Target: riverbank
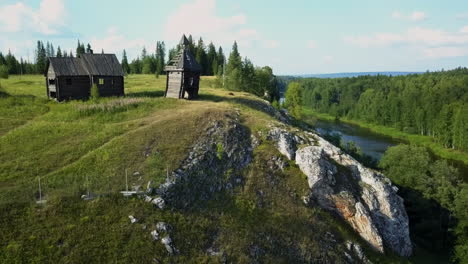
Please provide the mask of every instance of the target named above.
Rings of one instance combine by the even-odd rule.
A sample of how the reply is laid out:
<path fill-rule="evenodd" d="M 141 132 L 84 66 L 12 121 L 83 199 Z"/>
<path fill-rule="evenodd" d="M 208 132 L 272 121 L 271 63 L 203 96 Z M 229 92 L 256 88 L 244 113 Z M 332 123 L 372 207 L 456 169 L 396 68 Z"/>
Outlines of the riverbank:
<path fill-rule="evenodd" d="M 375 133 L 377 133 L 396 139 L 396 140 L 408 142 L 415 145 L 424 146 L 428 148 L 436 155 L 442 158 L 462 162 L 468 166 L 468 154 L 461 151 L 449 149 L 443 147 L 438 144 L 432 137 L 412 134 L 409 134 L 398 130 L 398 129 L 389 127 L 366 123 L 361 121 L 351 120 L 344 118 L 340 118 L 339 121 L 361 127 L 366 128 Z M 314 118 L 330 121 L 334 121 L 337 119 L 333 116 L 328 114 L 323 113 L 319 113 L 309 108 L 304 108 L 303 113 L 305 118 L 316 117 Z"/>

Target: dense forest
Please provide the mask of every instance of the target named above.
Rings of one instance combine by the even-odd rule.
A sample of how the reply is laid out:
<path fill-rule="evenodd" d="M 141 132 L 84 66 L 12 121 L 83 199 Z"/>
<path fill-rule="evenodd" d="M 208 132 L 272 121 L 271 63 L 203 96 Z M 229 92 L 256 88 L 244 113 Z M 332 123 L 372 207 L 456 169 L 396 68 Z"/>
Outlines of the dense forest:
<path fill-rule="evenodd" d="M 324 79 L 311 78 L 300 81 L 303 106 L 311 108 L 318 112 L 330 114 L 340 118 L 344 117 L 348 119 L 356 120 L 379 125 L 394 127 L 407 133 L 431 136 L 444 147 L 468 151 L 468 99 L 468 68 L 459 68 L 454 70 L 404 76 L 364 76 L 352 78 Z"/>
<path fill-rule="evenodd" d="M 468 185 L 463 182 L 459 170 L 450 165 L 447 161 L 433 156 L 426 148 L 412 145 L 399 145 L 388 149 L 379 164 L 384 174 L 399 186 L 399 194 L 404 198 L 405 204 L 410 221 L 410 227 L 413 241 L 430 252 L 451 256 L 453 260 L 457 260 L 464 264 L 468 258 L 468 209 Z"/>

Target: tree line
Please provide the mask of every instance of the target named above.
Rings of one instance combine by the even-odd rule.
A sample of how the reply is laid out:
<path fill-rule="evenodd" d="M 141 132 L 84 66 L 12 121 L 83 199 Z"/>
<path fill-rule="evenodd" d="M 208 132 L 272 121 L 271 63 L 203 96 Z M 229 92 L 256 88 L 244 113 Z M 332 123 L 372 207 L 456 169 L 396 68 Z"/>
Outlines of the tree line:
<path fill-rule="evenodd" d="M 242 58 L 239 52 L 237 42 L 234 42 L 232 50 L 229 57 L 224 75 L 218 74 L 219 83 L 222 83 L 226 89 L 234 91 L 243 91 L 251 93 L 264 98 L 276 104 L 280 97 L 280 87 L 282 83 L 273 73 L 272 68 L 268 66 L 262 67 L 257 67 L 247 58 L 242 59 Z"/>
<path fill-rule="evenodd" d="M 413 134 L 419 134 L 433 137 L 438 142 L 445 147 L 468 151 L 468 99 L 468 68 L 458 68 L 453 70 L 393 77 L 389 76 L 365 76 L 350 78 L 324 79 L 312 78 L 299 81 L 301 87 L 302 105 L 318 112 L 330 114 L 339 118 L 344 117 L 348 119 L 357 120 L 369 123 L 397 128 L 401 131 Z"/>
<path fill-rule="evenodd" d="M 468 258 L 468 184 L 464 183 L 459 170 L 450 165 L 446 160 L 435 158 L 426 148 L 410 145 L 399 145 L 388 149 L 379 164 L 385 175 L 399 186 L 399 193 L 404 199 L 409 218 L 412 240 L 429 251 L 451 256 L 454 263 L 464 263 Z"/>

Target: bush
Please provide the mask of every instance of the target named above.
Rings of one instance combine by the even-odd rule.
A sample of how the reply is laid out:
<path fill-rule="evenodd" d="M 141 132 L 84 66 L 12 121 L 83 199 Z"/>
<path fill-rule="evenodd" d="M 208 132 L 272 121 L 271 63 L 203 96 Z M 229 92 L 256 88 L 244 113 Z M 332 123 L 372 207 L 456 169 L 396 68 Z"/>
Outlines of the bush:
<path fill-rule="evenodd" d="M 91 89 L 91 99 L 93 99 L 94 100 L 99 98 L 100 97 L 99 92 L 99 90 L 96 84 L 94 84 Z"/>
<path fill-rule="evenodd" d="M 8 69 L 6 65 L 0 65 L 0 78 L 7 79 L 8 79 L 9 75 Z"/>

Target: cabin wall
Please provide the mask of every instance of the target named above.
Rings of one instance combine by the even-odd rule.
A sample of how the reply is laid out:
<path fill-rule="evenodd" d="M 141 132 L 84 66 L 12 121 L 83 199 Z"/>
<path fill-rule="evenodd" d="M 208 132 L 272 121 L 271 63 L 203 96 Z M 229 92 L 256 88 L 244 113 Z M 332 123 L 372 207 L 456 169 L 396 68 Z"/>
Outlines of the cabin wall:
<path fill-rule="evenodd" d="M 53 67 L 50 64 L 46 75 L 46 82 L 47 94 L 49 98 L 57 98 L 57 89 L 58 83 L 57 85 L 56 75 Z"/>
<path fill-rule="evenodd" d="M 180 94 L 182 86 L 182 72 L 169 72 L 168 75 L 166 97 L 173 98 L 180 98 Z"/>
<path fill-rule="evenodd" d="M 90 95 L 90 81 L 89 76 L 60 76 L 56 80 L 58 86 L 57 95 L 57 100 L 62 101 L 62 100 L 77 99 L 88 99 Z"/>
<path fill-rule="evenodd" d="M 93 83 L 97 86 L 99 91 L 99 95 L 103 97 L 120 96 L 124 96 L 124 81 L 122 76 L 93 76 Z"/>

